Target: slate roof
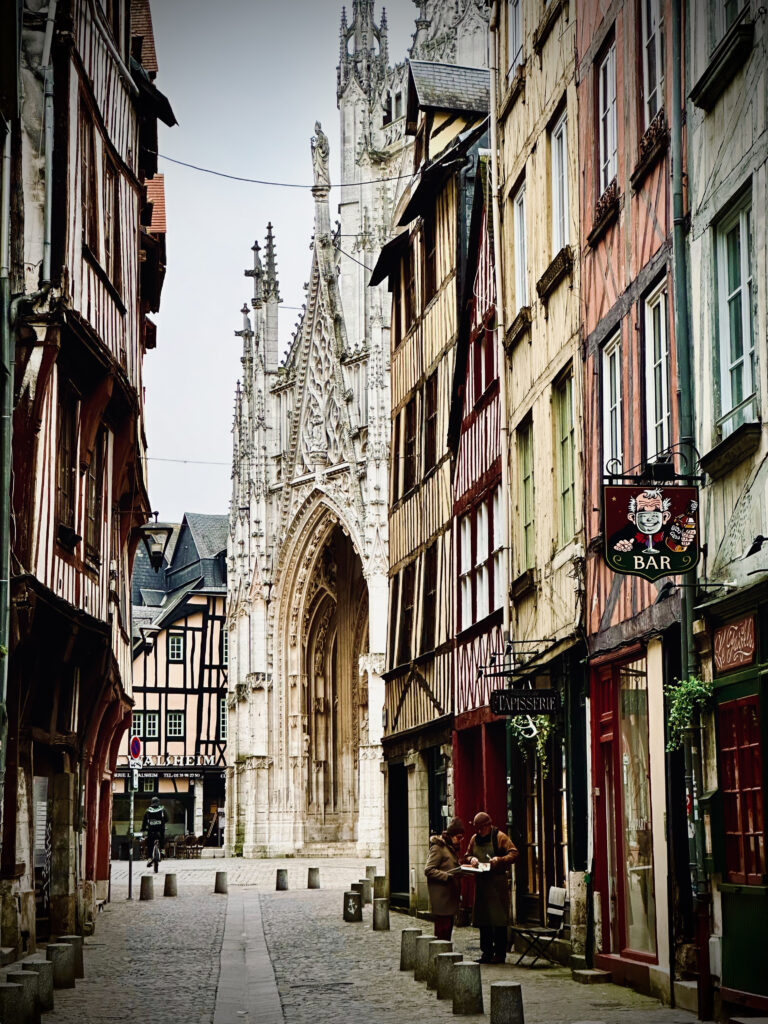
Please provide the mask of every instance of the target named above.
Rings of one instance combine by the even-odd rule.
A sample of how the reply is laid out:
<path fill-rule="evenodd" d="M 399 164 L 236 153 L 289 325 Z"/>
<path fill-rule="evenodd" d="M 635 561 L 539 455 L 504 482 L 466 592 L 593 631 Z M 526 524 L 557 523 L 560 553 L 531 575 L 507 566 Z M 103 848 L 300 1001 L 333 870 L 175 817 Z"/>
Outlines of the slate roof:
<path fill-rule="evenodd" d="M 490 72 L 484 68 L 458 66 L 444 63 L 411 60 L 409 63 L 411 80 L 415 89 L 417 101 L 420 108 L 465 112 L 488 113 L 490 105 Z"/>
<path fill-rule="evenodd" d="M 185 518 L 195 543 L 200 559 L 213 558 L 226 548 L 229 531 L 229 519 L 227 515 L 213 515 L 186 513 Z"/>

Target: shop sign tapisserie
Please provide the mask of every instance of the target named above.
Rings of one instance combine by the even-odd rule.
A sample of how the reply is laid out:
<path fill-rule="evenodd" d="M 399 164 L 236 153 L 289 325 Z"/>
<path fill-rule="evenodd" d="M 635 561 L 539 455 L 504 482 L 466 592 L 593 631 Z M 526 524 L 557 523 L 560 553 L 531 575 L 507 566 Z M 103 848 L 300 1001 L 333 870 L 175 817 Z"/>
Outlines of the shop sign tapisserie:
<path fill-rule="evenodd" d="M 491 691 L 489 701 L 490 709 L 493 714 L 501 716 L 538 715 L 556 714 L 559 709 L 559 695 L 556 689 L 536 689 L 524 688 L 522 689 L 502 689 Z"/>
<path fill-rule="evenodd" d="M 639 576 L 650 581 L 687 572 L 697 565 L 700 555 L 698 514 L 699 500 L 697 487 L 673 485 L 658 486 L 637 484 L 605 484 L 603 490 L 603 523 L 605 542 L 604 558 L 608 566 L 616 573 Z"/>

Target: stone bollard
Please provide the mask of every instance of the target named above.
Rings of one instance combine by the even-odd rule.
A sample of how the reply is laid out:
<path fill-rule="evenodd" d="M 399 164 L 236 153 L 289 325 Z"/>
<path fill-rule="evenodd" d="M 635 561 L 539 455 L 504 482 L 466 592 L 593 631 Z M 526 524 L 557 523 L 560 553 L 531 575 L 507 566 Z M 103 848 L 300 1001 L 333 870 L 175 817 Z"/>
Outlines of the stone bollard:
<path fill-rule="evenodd" d="M 153 877 L 152 875 L 142 875 L 140 879 L 140 901 L 144 901 L 153 900 L 154 896 Z"/>
<path fill-rule="evenodd" d="M 177 890 L 177 877 L 176 873 L 169 873 L 165 875 L 163 896 L 168 897 L 176 897 L 178 893 Z"/>
<path fill-rule="evenodd" d="M 288 891 L 288 870 L 284 868 L 280 869 L 276 869 L 276 891 Z"/>
<path fill-rule="evenodd" d="M 435 958 L 436 994 L 438 999 L 452 999 L 453 995 L 453 968 L 455 964 L 462 961 L 462 953 L 440 953 Z"/>
<path fill-rule="evenodd" d="M 490 988 L 490 1024 L 524 1024 L 524 1013 L 521 983 L 502 981 L 500 982 L 492 982 Z"/>
<path fill-rule="evenodd" d="M 45 960 L 37 959 L 22 961 L 22 970 L 37 973 L 38 981 L 38 993 L 41 1011 L 49 1011 L 54 1009 L 54 1002 L 53 964 Z"/>
<path fill-rule="evenodd" d="M 410 971 L 414 969 L 415 963 L 416 939 L 422 935 L 422 930 L 414 928 L 407 928 L 402 930 L 401 935 L 401 944 L 400 971 Z"/>
<path fill-rule="evenodd" d="M 227 871 L 216 871 L 215 876 L 214 894 L 228 894 Z"/>
<path fill-rule="evenodd" d="M 360 897 L 361 912 L 364 905 L 364 900 L 363 887 L 361 883 L 357 882 L 351 884 L 349 888 L 353 892 L 358 894 Z"/>
<path fill-rule="evenodd" d="M 83 947 L 84 941 L 82 935 L 62 935 L 57 940 L 58 942 L 71 944 L 74 948 L 75 976 L 76 980 L 85 978 L 84 969 Z"/>
<path fill-rule="evenodd" d="M 0 1020 L 5 1024 L 26 1024 L 23 1015 L 23 1000 L 24 990 L 20 985 L 4 983 L 0 983 Z"/>
<path fill-rule="evenodd" d="M 415 947 L 414 970 L 414 980 L 425 982 L 428 962 L 428 951 L 429 943 L 436 940 L 430 935 L 428 936 L 422 936 L 416 939 Z"/>
<path fill-rule="evenodd" d="M 461 962 L 454 965 L 453 970 L 453 1013 L 460 1015 L 483 1014 L 483 999 L 481 983 L 481 972 L 479 963 Z"/>
<path fill-rule="evenodd" d="M 374 880 L 376 876 L 376 870 L 377 870 L 375 865 L 367 865 L 365 871 L 366 877 L 370 882 L 373 887 Z"/>
<path fill-rule="evenodd" d="M 46 947 L 46 959 L 53 963 L 53 980 L 54 988 L 75 988 L 75 979 L 74 950 L 72 946 L 64 943 L 49 943 Z"/>
<path fill-rule="evenodd" d="M 388 896 L 387 889 L 387 880 L 386 876 L 380 875 L 375 875 L 373 881 L 373 899 L 381 898 L 385 898 Z"/>
<path fill-rule="evenodd" d="M 373 917 L 372 924 L 373 930 L 382 931 L 390 931 L 389 904 L 388 899 L 382 898 L 373 900 Z"/>
<path fill-rule="evenodd" d="M 366 878 L 358 880 L 362 888 L 363 904 L 366 905 L 371 904 L 372 900 L 372 883 Z"/>
<path fill-rule="evenodd" d="M 19 970 L 8 972 L 6 979 L 9 984 L 19 985 L 23 991 L 21 996 L 22 1008 L 22 1018 L 26 1024 L 40 1024 L 41 1019 L 38 992 L 39 984 L 37 974 Z"/>
<path fill-rule="evenodd" d="M 343 912 L 343 920 L 346 922 L 362 922 L 362 898 L 360 892 L 348 891 L 344 893 Z"/>
<path fill-rule="evenodd" d="M 436 990 L 436 968 L 435 959 L 437 955 L 442 954 L 451 953 L 453 950 L 452 942 L 448 940 L 435 940 L 428 946 L 428 956 L 426 980 L 426 986 L 428 990 Z"/>
<path fill-rule="evenodd" d="M 320 884 L 319 867 L 310 867 L 308 870 L 308 876 L 307 889 L 320 889 Z"/>

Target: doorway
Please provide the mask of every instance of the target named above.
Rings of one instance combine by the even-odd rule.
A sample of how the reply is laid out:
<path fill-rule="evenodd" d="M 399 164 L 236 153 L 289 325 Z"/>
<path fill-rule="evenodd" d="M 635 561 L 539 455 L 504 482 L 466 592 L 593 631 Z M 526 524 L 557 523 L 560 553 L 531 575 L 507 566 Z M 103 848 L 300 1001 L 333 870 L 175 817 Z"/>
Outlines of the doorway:
<path fill-rule="evenodd" d="M 390 899 L 393 906 L 409 907 L 409 852 L 408 829 L 408 772 L 404 763 L 390 763 L 388 767 L 388 805 L 389 847 Z"/>

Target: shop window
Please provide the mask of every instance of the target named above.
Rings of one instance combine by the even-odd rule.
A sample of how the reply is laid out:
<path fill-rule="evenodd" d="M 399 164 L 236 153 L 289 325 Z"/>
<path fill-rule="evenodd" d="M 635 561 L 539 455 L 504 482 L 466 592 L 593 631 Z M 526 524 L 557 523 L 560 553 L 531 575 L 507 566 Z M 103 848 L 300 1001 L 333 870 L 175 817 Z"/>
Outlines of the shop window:
<path fill-rule="evenodd" d="M 718 736 L 720 775 L 720 786 L 722 793 L 725 836 L 725 878 L 729 883 L 763 885 L 766 880 L 765 830 L 763 795 L 763 776 L 759 696 L 752 695 L 722 704 L 718 707 Z"/>

